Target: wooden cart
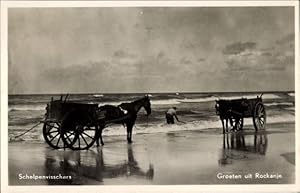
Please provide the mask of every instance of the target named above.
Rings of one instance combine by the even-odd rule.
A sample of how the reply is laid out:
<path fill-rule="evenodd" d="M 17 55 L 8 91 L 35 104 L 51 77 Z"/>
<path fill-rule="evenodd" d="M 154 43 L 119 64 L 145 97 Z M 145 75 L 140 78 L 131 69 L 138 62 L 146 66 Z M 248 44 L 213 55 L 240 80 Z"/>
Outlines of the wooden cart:
<path fill-rule="evenodd" d="M 127 139 L 128 143 L 131 143 L 132 129 L 136 119 L 138 111 L 143 107 L 149 116 L 151 112 L 151 106 L 149 96 L 147 96 L 129 103 L 123 103 L 117 106 L 105 105 L 98 108 L 98 104 L 91 104 L 79 103 L 67 101 L 67 95 L 64 100 L 62 96 L 59 101 L 51 99 L 51 103 L 47 104 L 43 130 L 43 135 L 47 143 L 52 147 L 56 149 L 61 148 L 69 148 L 73 150 L 81 150 L 90 148 L 96 140 L 100 139 L 102 145 L 104 145 L 101 134 L 103 129 L 110 124 L 125 124 L 127 129 Z"/>
<path fill-rule="evenodd" d="M 43 135 L 45 140 L 51 147 L 56 149 L 69 147 L 74 150 L 80 150 L 87 149 L 93 145 L 98 136 L 98 125 L 99 127 L 98 118 L 98 104 L 87 104 L 71 102 L 67 101 L 67 96 L 63 101 L 62 96 L 60 100 L 51 100 L 51 102 L 47 104 L 45 117 L 43 129 Z"/>
<path fill-rule="evenodd" d="M 260 130 L 265 129 L 266 121 L 266 112 L 265 107 L 262 100 L 262 95 L 255 98 L 249 99 L 245 98 L 230 100 L 217 100 L 215 106 L 217 115 L 219 115 L 222 122 L 223 130 L 223 132 L 228 131 L 228 121 L 229 121 L 234 130 L 242 130 L 243 128 L 244 122 L 244 118 L 252 118 L 254 127 L 256 131 Z M 226 121 L 226 123 L 223 122 Z"/>

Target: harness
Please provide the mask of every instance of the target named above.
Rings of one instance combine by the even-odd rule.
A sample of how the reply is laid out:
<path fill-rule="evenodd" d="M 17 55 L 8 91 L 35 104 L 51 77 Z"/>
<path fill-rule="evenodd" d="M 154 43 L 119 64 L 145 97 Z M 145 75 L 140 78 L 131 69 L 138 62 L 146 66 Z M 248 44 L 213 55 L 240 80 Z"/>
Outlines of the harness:
<path fill-rule="evenodd" d="M 124 109 L 120 106 L 117 107 L 126 115 L 128 112 L 128 111 Z"/>

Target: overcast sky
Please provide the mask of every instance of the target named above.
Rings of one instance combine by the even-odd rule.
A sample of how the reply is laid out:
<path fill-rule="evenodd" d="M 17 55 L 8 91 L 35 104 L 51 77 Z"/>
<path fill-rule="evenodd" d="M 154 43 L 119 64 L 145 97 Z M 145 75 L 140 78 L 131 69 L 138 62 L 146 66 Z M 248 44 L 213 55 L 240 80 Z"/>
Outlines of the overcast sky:
<path fill-rule="evenodd" d="M 292 7 L 277 7 L 239 8 L 234 8 L 10 8 L 8 14 L 9 74 L 9 94 L 36 93 L 100 93 L 115 92 L 119 93 L 130 92 L 201 92 L 244 91 L 269 91 L 294 90 L 294 12 Z"/>

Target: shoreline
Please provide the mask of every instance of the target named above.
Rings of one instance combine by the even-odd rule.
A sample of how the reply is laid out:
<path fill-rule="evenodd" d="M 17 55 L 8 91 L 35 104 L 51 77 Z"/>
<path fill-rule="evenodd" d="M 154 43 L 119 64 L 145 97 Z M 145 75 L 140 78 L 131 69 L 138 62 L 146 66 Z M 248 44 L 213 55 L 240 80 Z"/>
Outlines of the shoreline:
<path fill-rule="evenodd" d="M 287 184 L 295 182 L 295 123 L 281 123 L 279 124 L 268 124 L 267 132 L 259 132 L 255 133 L 254 129 L 247 126 L 243 132 L 232 132 L 222 135 L 222 129 L 211 129 L 162 133 L 138 134 L 133 136 L 133 144 L 127 144 L 125 136 L 104 136 L 105 145 L 101 147 L 94 146 L 86 151 L 54 150 L 44 143 L 34 143 L 14 142 L 8 144 L 9 174 L 9 185 L 72 185 L 76 184 L 85 185 L 125 185 L 129 184 L 142 185 L 173 185 L 184 184 L 188 185 L 219 184 Z M 18 174 L 37 175 L 72 175 L 72 180 L 29 180 L 19 179 Z M 226 179 L 218 178 L 218 174 L 235 175 L 241 175 L 242 179 Z M 281 178 L 255 178 L 256 173 L 263 175 L 281 175 Z M 249 179 L 244 176 L 251 174 L 253 177 Z M 281 145 L 280 141 L 285 141 L 285 146 Z M 24 153 L 29 156 L 24 157 Z"/>
<path fill-rule="evenodd" d="M 134 133 L 133 136 L 135 136 L 157 134 L 171 133 L 190 132 L 208 133 L 217 134 L 223 134 L 223 132 L 222 128 L 218 127 L 211 127 L 213 128 L 197 129 L 192 129 L 168 131 L 164 132 L 162 131 L 158 131 L 150 133 Z M 277 123 L 268 123 L 268 127 L 272 128 L 271 129 L 271 130 L 267 128 L 264 132 L 268 134 L 272 133 L 281 132 L 280 127 L 284 126 L 288 126 L 289 130 L 295 132 L 295 128 L 294 128 L 290 126 L 295 125 L 295 122 L 279 122 Z M 27 143 L 40 144 L 45 143 L 44 139 L 41 132 L 40 139 L 32 140 L 24 140 L 23 138 L 15 139 L 12 137 L 8 137 L 8 144 L 19 143 Z M 108 135 L 104 133 L 102 134 L 103 138 L 117 138 L 121 137 L 126 136 L 126 135 L 125 131 L 124 134 L 110 134 Z M 250 124 L 248 125 L 244 125 L 244 129 L 243 127 L 244 132 L 248 133 L 255 132 L 254 128 Z M 179 125 L 175 123 L 173 126 L 181 126 Z M 167 124 L 164 126 L 171 126 L 173 125 L 167 125 Z M 108 130 L 113 128 L 108 127 Z M 278 128 L 275 131 L 274 128 Z M 135 129 L 132 131 L 135 132 Z"/>

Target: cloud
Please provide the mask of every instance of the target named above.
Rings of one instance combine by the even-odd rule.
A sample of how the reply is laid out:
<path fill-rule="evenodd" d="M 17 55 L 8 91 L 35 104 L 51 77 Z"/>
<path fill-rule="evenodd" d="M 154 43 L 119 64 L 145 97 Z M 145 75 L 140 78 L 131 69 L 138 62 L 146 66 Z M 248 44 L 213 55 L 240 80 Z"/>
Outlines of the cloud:
<path fill-rule="evenodd" d="M 265 56 L 272 56 L 272 53 L 270 52 L 262 52 L 262 54 L 260 55 Z"/>
<path fill-rule="evenodd" d="M 224 81 L 223 75 L 235 70 L 242 71 L 262 69 L 272 69 L 277 72 L 286 64 L 292 69 L 294 52 L 293 48 L 294 12 L 292 7 L 238 7 L 230 8 L 218 7 L 214 8 L 194 7 L 149 7 L 145 8 L 137 7 L 123 7 L 111 8 L 107 8 L 27 9 L 9 9 L 8 42 L 12 62 L 9 66 L 9 81 L 10 93 L 17 93 L 22 91 L 32 93 L 70 90 L 84 92 L 95 92 L 101 88 L 110 91 L 124 91 L 127 85 L 131 85 L 131 91 L 136 92 L 148 87 L 155 91 L 166 91 L 172 88 L 197 91 L 230 89 L 230 86 L 219 87 Z M 245 86 L 236 82 L 233 76 L 228 76 L 232 83 L 237 83 L 237 91 Z M 280 79 L 287 79 L 291 74 L 283 74 Z M 279 40 L 274 45 L 270 45 L 273 40 Z M 260 48 L 275 48 L 267 51 Z M 286 33 L 289 37 L 280 37 Z M 248 79 L 257 79 L 255 75 Z"/>
<path fill-rule="evenodd" d="M 182 64 L 188 65 L 193 63 L 192 62 L 192 61 L 188 59 L 185 57 L 181 59 L 180 62 Z"/>
<path fill-rule="evenodd" d="M 238 43 L 234 43 L 226 46 L 223 50 L 223 54 L 228 55 L 234 55 L 239 54 L 247 50 L 250 50 L 255 49 L 256 45 L 256 43 L 254 42 L 244 42 L 246 43 L 236 42 Z"/>
<path fill-rule="evenodd" d="M 135 55 L 131 53 L 127 52 L 123 50 L 118 50 L 114 52 L 113 57 L 116 58 L 131 58 L 135 57 Z"/>
<path fill-rule="evenodd" d="M 125 90 L 126 85 L 132 84 L 132 80 L 129 78 L 135 74 L 135 70 L 131 66 L 110 62 L 112 61 L 89 61 L 83 64 L 77 65 L 64 66 L 46 69 L 40 73 L 40 80 L 45 84 L 44 86 L 50 90 L 63 91 L 68 92 L 82 92 L 84 89 L 86 92 L 107 91 L 114 87 L 118 84 L 120 88 L 124 87 Z"/>
<path fill-rule="evenodd" d="M 276 41 L 276 43 L 281 45 L 285 44 L 289 44 L 290 43 L 294 44 L 295 36 L 294 34 L 289 34 L 287 35 L 281 39 Z"/>
<path fill-rule="evenodd" d="M 271 45 L 267 48 L 260 49 L 256 47 L 257 44 L 253 42 L 251 43 L 240 43 L 240 42 L 233 44 L 227 45 L 223 51 L 223 54 L 225 59 L 225 63 L 228 71 L 236 71 L 243 72 L 241 71 L 247 72 L 251 71 L 253 72 L 276 71 L 284 71 L 288 69 L 292 69 L 294 66 L 294 46 L 289 46 L 294 44 L 294 39 L 292 33 L 276 41 Z"/>
<path fill-rule="evenodd" d="M 201 62 L 205 62 L 206 60 L 206 58 L 200 58 L 196 61 Z"/>

